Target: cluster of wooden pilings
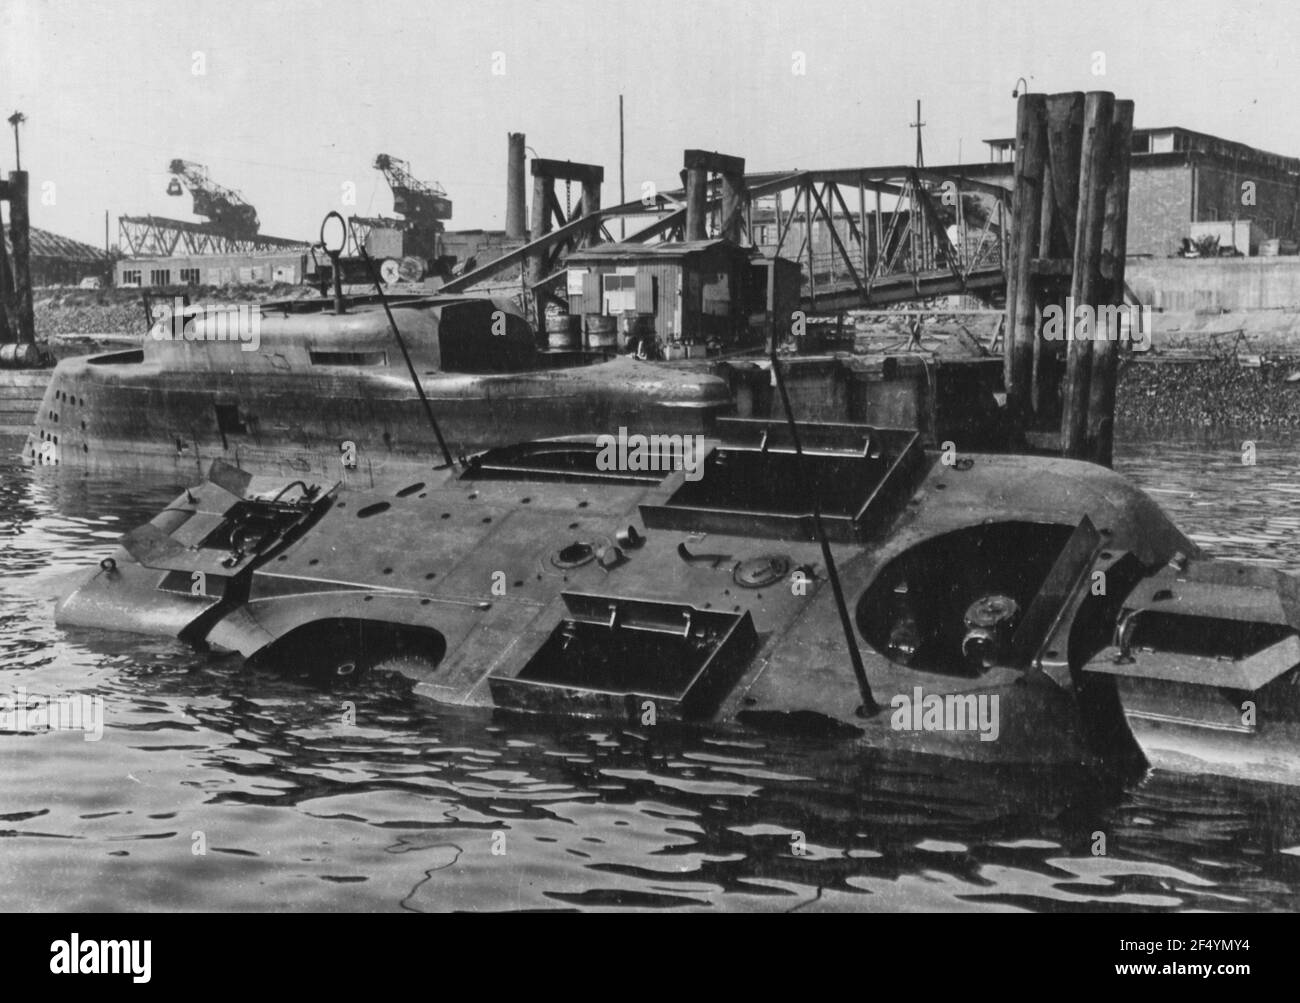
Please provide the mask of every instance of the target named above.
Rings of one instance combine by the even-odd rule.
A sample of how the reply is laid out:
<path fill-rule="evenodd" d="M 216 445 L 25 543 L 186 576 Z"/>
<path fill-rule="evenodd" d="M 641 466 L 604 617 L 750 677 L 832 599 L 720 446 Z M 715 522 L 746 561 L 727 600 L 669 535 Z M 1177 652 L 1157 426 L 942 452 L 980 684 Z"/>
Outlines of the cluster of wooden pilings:
<path fill-rule="evenodd" d="M 534 158 L 531 163 L 531 171 L 534 181 L 531 229 L 529 239 L 535 241 L 551 232 L 555 222 L 562 228 L 582 217 L 589 218 L 599 213 L 604 170 L 598 165 Z M 528 257 L 525 270 L 528 287 L 536 289 L 551 273 L 555 262 L 554 256 L 539 252 Z M 578 206 L 561 205 L 556 193 L 555 184 L 558 179 L 582 185 Z"/>
<path fill-rule="evenodd" d="M 1123 304 L 1133 102 L 1116 100 L 1111 92 L 1023 94 L 1018 103 L 1011 244 L 1007 273 L 1007 319 L 1005 343 L 1005 376 L 1008 412 L 1015 429 L 1028 441 L 1058 443 L 1061 454 L 1110 466 L 1121 331 L 1115 307 Z M 1044 337 L 1044 317 L 1053 303 L 1060 308 L 1065 337 Z M 1075 323 L 1083 308 L 1091 311 L 1089 323 Z"/>
<path fill-rule="evenodd" d="M 0 179 L 0 200 L 9 204 L 12 257 L 7 249 L 3 228 L 0 228 L 0 366 L 12 367 L 38 364 L 42 359 L 35 343 L 34 309 L 30 265 L 30 226 L 28 210 L 28 175 L 26 171 L 17 170 L 10 172 L 7 182 Z"/>

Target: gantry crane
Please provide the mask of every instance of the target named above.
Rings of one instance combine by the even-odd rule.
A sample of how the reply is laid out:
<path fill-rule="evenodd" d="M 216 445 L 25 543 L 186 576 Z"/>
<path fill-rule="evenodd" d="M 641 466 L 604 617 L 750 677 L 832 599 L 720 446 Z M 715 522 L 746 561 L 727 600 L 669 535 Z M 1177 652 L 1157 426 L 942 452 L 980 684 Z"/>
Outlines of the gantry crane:
<path fill-rule="evenodd" d="M 208 218 L 214 231 L 232 239 L 251 239 L 257 236 L 260 223 L 254 206 L 248 203 L 239 192 L 214 182 L 203 165 L 177 158 L 170 161 L 169 170 L 174 176 L 167 189 L 169 195 L 182 195 L 182 184 L 192 195 L 194 214 Z"/>
<path fill-rule="evenodd" d="M 354 237 L 380 265 L 380 273 L 385 282 L 418 281 L 434 266 L 441 254 L 440 237 L 443 230 L 442 221 L 452 217 L 452 203 L 442 186 L 420 181 L 412 175 L 406 161 L 381 152 L 372 165 L 383 174 L 393 193 L 394 209 L 400 218 L 350 216 L 350 228 Z"/>
<path fill-rule="evenodd" d="M 192 197 L 194 214 L 207 218 L 204 223 L 153 216 L 123 216 L 119 218 L 119 247 L 124 254 L 133 257 L 169 257 L 179 254 L 190 256 L 248 254 L 293 248 L 305 248 L 308 242 L 260 234 L 260 222 L 254 206 L 248 203 L 239 192 L 213 182 L 204 165 L 178 158 L 169 161 L 169 171 L 172 175 L 166 190 L 169 196 L 182 196 L 188 188 Z"/>
<path fill-rule="evenodd" d="M 436 183 L 431 184 L 420 181 L 411 174 L 407 161 L 381 153 L 375 158 L 374 167 L 383 173 L 393 193 L 395 211 L 414 223 L 424 224 L 450 219 L 452 215 L 452 203 L 443 188 Z"/>

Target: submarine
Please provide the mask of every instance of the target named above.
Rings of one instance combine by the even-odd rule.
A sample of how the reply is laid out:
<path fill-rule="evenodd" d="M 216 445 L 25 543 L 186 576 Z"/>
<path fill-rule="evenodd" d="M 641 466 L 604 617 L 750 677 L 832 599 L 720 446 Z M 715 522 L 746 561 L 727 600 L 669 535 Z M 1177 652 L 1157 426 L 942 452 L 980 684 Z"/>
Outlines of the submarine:
<path fill-rule="evenodd" d="M 931 449 L 910 429 L 786 420 L 722 417 L 709 438 L 607 434 L 524 440 L 487 449 L 391 489 L 369 490 L 332 481 L 254 475 L 217 460 L 206 478 L 97 559 L 56 607 L 57 624 L 176 638 L 201 650 L 239 655 L 252 667 L 303 675 L 314 684 L 363 686 L 378 675 L 403 680 L 417 697 L 504 714 L 593 718 L 646 733 L 655 727 L 793 731 L 858 745 L 986 763 L 1161 767 L 1295 785 L 1300 777 L 1300 581 L 1275 570 L 1206 557 L 1141 489 L 1108 468 L 1063 458 Z"/>
<path fill-rule="evenodd" d="M 726 382 L 706 373 L 662 366 L 631 357 L 562 353 L 558 359 L 538 349 L 531 325 L 505 300 L 453 296 L 372 294 L 220 307 L 182 305 L 160 311 L 139 347 L 62 360 L 55 369 L 21 453 L 28 463 L 77 467 L 93 474 L 152 469 L 195 479 L 217 458 L 259 473 L 340 477 L 347 483 L 374 485 L 417 469 L 438 446 L 423 418 L 412 375 L 440 413 L 449 449 L 468 454 L 516 437 L 565 435 L 599 423 L 653 420 L 665 432 L 698 433 L 733 400 Z"/>
<path fill-rule="evenodd" d="M 799 300 L 799 264 L 721 239 L 646 246 L 630 241 L 571 254 L 572 272 L 594 290 L 580 302 L 574 294 L 559 315 L 543 312 L 547 334 L 538 334 L 513 297 L 386 291 L 363 247 L 361 261 L 373 278 L 373 291 L 344 293 L 341 258 L 343 217 L 331 212 L 321 226 L 321 246 L 332 256 L 316 298 L 237 304 L 145 303 L 151 324 L 137 347 L 59 361 L 21 450 L 23 461 L 109 474 L 131 471 L 173 472 L 183 479 L 200 478 L 216 459 L 257 475 L 337 479 L 348 487 L 387 487 L 424 469 L 428 455 L 441 451 L 448 460 L 507 443 L 645 425 L 662 434 L 710 435 L 717 417 L 778 416 L 767 348 L 791 329 Z M 815 337 L 807 337 L 786 360 L 795 409 L 804 419 L 918 426 L 927 442 L 997 440 L 1003 435 L 997 398 L 1001 362 L 992 356 L 952 359 L 907 352 L 873 358 L 814 350 Z M 599 268 L 622 281 L 636 270 L 653 313 L 612 313 L 596 293 Z M 620 316 L 633 324 L 620 343 L 614 327 Z M 587 345 L 578 344 L 577 322 L 587 324 Z M 435 437 L 430 417 L 436 412 L 441 433 Z"/>

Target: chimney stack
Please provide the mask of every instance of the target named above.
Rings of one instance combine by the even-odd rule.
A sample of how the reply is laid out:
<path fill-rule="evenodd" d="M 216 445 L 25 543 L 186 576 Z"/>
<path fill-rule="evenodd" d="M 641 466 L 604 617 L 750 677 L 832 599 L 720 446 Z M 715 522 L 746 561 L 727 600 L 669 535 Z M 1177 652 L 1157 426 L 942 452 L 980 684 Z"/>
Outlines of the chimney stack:
<path fill-rule="evenodd" d="M 525 155 L 525 135 L 521 133 L 508 133 L 507 184 L 507 199 L 505 229 L 507 238 L 514 239 L 524 239 L 528 235 L 525 226 L 525 173 L 524 169 Z"/>

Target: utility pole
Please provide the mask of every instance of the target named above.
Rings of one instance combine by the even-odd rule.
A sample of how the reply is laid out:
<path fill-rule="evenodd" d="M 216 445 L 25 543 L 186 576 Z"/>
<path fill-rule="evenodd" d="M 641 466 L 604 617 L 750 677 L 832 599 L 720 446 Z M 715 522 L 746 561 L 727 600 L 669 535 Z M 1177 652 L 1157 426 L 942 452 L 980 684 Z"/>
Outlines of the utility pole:
<path fill-rule="evenodd" d="M 908 228 L 912 239 L 912 253 L 915 266 L 919 269 L 924 267 L 925 249 L 925 229 L 926 225 L 923 214 L 918 214 L 915 225 Z M 919 98 L 916 102 L 916 121 L 909 126 L 916 129 L 916 145 L 915 166 L 919 169 L 923 167 L 922 137 L 922 128 L 925 124 L 921 118 L 921 102 Z M 919 192 L 914 192 L 911 201 L 913 213 L 919 208 L 918 204 Z M 914 181 L 918 190 L 922 184 L 918 174 Z"/>
<path fill-rule="evenodd" d="M 15 148 L 15 169 L 21 171 L 19 125 L 26 121 L 26 115 L 16 110 L 7 120 L 12 127 L 14 132 Z"/>
<path fill-rule="evenodd" d="M 620 205 L 626 202 L 625 185 L 624 162 L 624 108 L 623 95 L 619 94 L 619 157 Z M 620 216 L 620 240 L 626 239 L 626 216 Z"/>
<path fill-rule="evenodd" d="M 922 143 L 922 128 L 925 124 L 921 119 L 921 102 L 918 98 L 916 102 L 916 121 L 909 126 L 917 130 L 916 141 L 916 167 L 920 168 L 924 166 L 923 162 Z"/>

